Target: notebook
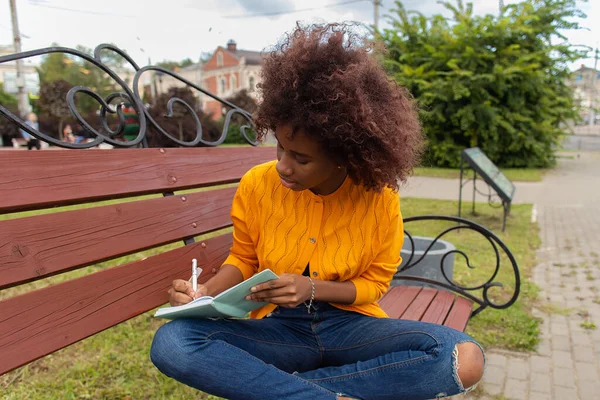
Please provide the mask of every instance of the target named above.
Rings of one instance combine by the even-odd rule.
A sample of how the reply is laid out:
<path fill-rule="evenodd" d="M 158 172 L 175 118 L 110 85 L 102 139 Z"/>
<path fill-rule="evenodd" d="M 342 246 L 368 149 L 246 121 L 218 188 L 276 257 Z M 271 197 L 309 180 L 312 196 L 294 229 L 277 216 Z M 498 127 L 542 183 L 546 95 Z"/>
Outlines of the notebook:
<path fill-rule="evenodd" d="M 265 269 L 246 280 L 236 285 L 214 297 L 206 296 L 195 299 L 186 305 L 159 308 L 153 317 L 169 319 L 190 318 L 214 318 L 221 317 L 225 318 L 234 317 L 240 318 L 245 316 L 251 311 L 266 305 L 268 303 L 251 301 L 245 299 L 251 292 L 251 288 L 256 285 L 279 278 L 278 276 L 269 269 Z"/>

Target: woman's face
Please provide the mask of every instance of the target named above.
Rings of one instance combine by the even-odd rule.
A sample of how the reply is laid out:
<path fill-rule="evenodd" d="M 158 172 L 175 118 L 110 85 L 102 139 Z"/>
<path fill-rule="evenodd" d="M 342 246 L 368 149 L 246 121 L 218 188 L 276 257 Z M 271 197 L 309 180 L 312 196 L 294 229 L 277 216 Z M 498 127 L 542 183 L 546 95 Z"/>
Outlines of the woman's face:
<path fill-rule="evenodd" d="M 302 129 L 297 131 L 291 140 L 293 129 L 290 124 L 281 124 L 276 127 L 275 135 L 278 142 L 276 170 L 280 176 L 282 185 L 294 191 L 300 191 L 309 189 L 316 194 L 325 195 L 333 193 L 343 182 L 346 176 L 346 169 L 340 166 L 329 156 L 323 150 L 322 146 L 315 140 L 307 136 Z"/>

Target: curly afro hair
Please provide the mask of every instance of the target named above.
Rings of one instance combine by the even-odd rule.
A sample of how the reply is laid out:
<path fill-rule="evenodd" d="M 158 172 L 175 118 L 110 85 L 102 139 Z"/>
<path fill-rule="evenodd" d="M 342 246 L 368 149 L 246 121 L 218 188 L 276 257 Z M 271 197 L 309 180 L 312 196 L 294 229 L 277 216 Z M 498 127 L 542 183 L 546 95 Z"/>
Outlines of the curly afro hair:
<path fill-rule="evenodd" d="M 384 69 L 376 62 L 374 49 L 359 35 L 354 32 L 352 25 L 340 24 L 298 26 L 277 45 L 274 50 L 266 55 L 262 71 L 262 82 L 258 86 L 262 99 L 254 116 L 258 138 L 262 139 L 280 123 L 290 123 L 296 132 L 301 129 L 310 137 L 317 140 L 323 145 L 326 152 L 338 162 L 346 166 L 350 177 L 370 190 L 380 191 L 385 186 L 398 189 L 400 183 L 405 181 L 419 160 L 423 146 L 423 138 L 415 106 L 408 92 L 387 76 Z"/>

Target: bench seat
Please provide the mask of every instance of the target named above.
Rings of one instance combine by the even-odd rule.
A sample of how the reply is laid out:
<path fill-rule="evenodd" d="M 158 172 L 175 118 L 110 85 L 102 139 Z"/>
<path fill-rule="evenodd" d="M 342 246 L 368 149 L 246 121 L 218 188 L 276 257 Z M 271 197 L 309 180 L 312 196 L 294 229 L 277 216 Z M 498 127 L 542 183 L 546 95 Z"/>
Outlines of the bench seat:
<path fill-rule="evenodd" d="M 473 302 L 465 298 L 442 289 L 435 289 L 427 287 L 413 286 L 403 286 L 392 286 L 379 303 L 390 318 L 394 318 L 426 322 L 443 325 L 461 331 L 465 330 L 473 308 Z"/>

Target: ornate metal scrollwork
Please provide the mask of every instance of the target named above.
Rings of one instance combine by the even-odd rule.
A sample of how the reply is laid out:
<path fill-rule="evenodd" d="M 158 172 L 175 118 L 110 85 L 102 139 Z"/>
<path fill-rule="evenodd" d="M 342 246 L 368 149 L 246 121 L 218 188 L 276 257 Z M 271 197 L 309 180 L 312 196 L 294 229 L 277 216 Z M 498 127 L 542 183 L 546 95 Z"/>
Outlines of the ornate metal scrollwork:
<path fill-rule="evenodd" d="M 478 267 L 470 261 L 468 256 L 464 251 L 456 249 L 447 251 L 442 257 L 440 263 L 440 270 L 445 282 L 416 276 L 402 275 L 400 279 L 416 281 L 438 286 L 456 292 L 478 304 L 478 308 L 473 311 L 472 315 L 476 315 L 487 307 L 502 309 L 507 308 L 515 302 L 520 292 L 520 276 L 517 263 L 512 253 L 497 235 L 481 225 L 463 218 L 450 216 L 430 215 L 404 218 L 404 224 L 420 221 L 449 221 L 457 224 L 444 230 L 433 239 L 429 245 L 417 259 L 415 255 L 415 242 L 409 231 L 405 230 L 405 234 L 410 243 L 410 254 L 406 263 L 399 272 L 407 271 L 419 264 L 433 248 L 435 244 L 450 232 L 462 230 L 475 231 L 488 241 L 495 257 L 495 262 L 491 266 L 489 275 L 484 281 L 474 285 L 462 285 L 454 281 L 445 269 L 446 263 L 446 258 L 455 253 L 465 259 L 467 267 L 473 269 Z M 501 251 L 505 254 L 510 262 L 515 283 L 513 292 L 508 300 L 500 302 L 494 302 L 490 297 L 489 290 L 495 287 L 500 288 L 505 286 L 497 280 L 501 265 Z"/>
<path fill-rule="evenodd" d="M 0 64 L 11 61 L 55 53 L 70 54 L 81 58 L 103 71 L 115 82 L 120 89 L 104 98 L 90 88 L 78 86 L 71 88 L 65 100 L 73 116 L 89 134 L 93 135 L 93 140 L 86 143 L 71 143 L 62 141 L 31 127 L 0 103 L 0 114 L 16 125 L 36 138 L 49 144 L 65 148 L 76 149 L 92 148 L 102 143 L 107 143 L 116 147 L 148 147 L 147 142 L 148 123 L 160 133 L 177 145 L 185 147 L 208 146 L 217 146 L 225 141 L 233 116 L 237 114 L 249 122 L 240 128 L 243 136 L 248 143 L 255 146 L 259 143 L 248 132 L 253 125 L 250 113 L 190 82 L 174 72 L 155 66 L 140 67 L 126 52 L 110 44 L 101 44 L 94 49 L 93 57 L 78 50 L 62 47 L 49 47 L 0 57 Z M 173 78 L 230 108 L 226 115 L 221 135 L 217 140 L 212 141 L 202 138 L 202 125 L 196 110 L 182 99 L 176 97 L 170 98 L 167 104 L 166 117 L 174 117 L 173 108 L 176 104 L 184 108 L 193 119 L 196 126 L 196 136 L 192 141 L 186 141 L 176 138 L 157 123 L 144 106 L 138 88 L 140 76 L 147 71 L 158 71 Z M 131 89 L 109 66 L 102 62 L 101 51 L 113 51 L 128 62 L 136 71 Z M 88 123 L 77 108 L 75 98 L 79 95 L 89 96 L 98 103 L 102 128 L 97 130 Z M 125 123 L 122 108 L 125 102 L 131 104 L 139 119 L 139 131 L 134 140 L 125 141 L 117 138 L 124 131 Z M 112 114 L 118 117 L 118 125 L 116 129 L 111 129 L 106 117 Z M 121 100 L 114 105 L 115 100 Z"/>

